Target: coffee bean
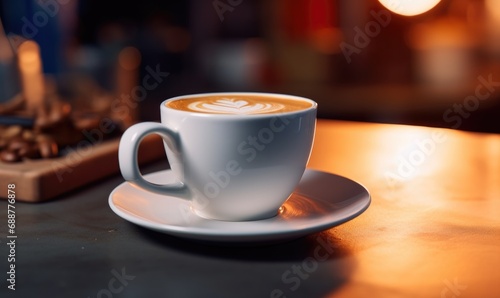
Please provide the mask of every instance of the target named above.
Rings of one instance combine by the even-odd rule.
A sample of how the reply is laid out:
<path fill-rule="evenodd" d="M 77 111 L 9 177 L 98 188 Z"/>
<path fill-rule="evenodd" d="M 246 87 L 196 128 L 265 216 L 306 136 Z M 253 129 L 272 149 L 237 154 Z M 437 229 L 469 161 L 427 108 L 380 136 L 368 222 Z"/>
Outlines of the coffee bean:
<path fill-rule="evenodd" d="M 22 135 L 23 139 L 29 141 L 33 141 L 35 139 L 35 135 L 33 131 L 25 129 L 22 133 Z"/>
<path fill-rule="evenodd" d="M 30 146 L 29 142 L 23 139 L 22 137 L 18 136 L 9 141 L 9 144 L 7 148 L 10 151 L 17 151 L 21 150 L 26 151 L 29 146 Z"/>
<path fill-rule="evenodd" d="M 20 161 L 21 158 L 15 152 L 7 151 L 9 150 L 5 150 L 1 152 L 0 153 L 0 160 L 4 161 L 5 162 L 15 162 Z"/>
<path fill-rule="evenodd" d="M 7 139 L 7 140 L 17 136 L 20 136 L 22 132 L 22 127 L 18 125 L 15 125 L 7 127 L 2 134 L 2 138 Z"/>
<path fill-rule="evenodd" d="M 75 126 L 75 128 L 81 131 L 82 130 L 89 130 L 100 127 L 99 126 L 99 122 L 100 124 L 101 118 L 97 116 L 99 115 L 79 115 L 78 117 L 76 116 L 73 118 L 73 122 Z"/>
<path fill-rule="evenodd" d="M 54 139 L 49 135 L 41 133 L 37 133 L 35 136 L 35 141 L 37 142 L 49 140 L 50 141 L 54 141 Z"/>
<path fill-rule="evenodd" d="M 48 139 L 46 139 L 38 142 L 38 149 L 40 154 L 42 158 L 47 158 L 56 157 L 58 154 L 58 148 L 57 143 Z"/>

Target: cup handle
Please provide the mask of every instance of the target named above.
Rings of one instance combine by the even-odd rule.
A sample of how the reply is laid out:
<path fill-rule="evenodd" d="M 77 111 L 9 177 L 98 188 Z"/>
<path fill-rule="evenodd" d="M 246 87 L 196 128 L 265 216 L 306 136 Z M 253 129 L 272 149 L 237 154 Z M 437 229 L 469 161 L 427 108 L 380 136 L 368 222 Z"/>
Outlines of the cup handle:
<path fill-rule="evenodd" d="M 140 171 L 137 158 L 138 148 L 143 138 L 150 134 L 154 133 L 160 135 L 174 155 L 170 157 L 176 160 L 169 160 L 170 163 L 174 162 L 180 165 L 180 155 L 178 138 L 178 134 L 159 123 L 153 122 L 142 122 L 134 125 L 128 128 L 122 136 L 119 145 L 119 164 L 121 173 L 124 179 L 137 186 L 146 190 L 164 195 L 169 195 L 185 199 L 189 199 L 189 192 L 187 186 L 182 182 L 175 182 L 168 184 L 156 184 L 145 180 Z"/>

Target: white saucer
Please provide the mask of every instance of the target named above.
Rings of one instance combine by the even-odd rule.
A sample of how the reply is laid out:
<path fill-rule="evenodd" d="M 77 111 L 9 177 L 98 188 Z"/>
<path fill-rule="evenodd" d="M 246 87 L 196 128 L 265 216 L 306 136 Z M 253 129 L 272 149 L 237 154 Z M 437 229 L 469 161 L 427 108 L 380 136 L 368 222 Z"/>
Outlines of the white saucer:
<path fill-rule="evenodd" d="M 363 186 L 345 177 L 314 170 L 306 170 L 295 192 L 284 205 L 280 213 L 272 218 L 256 221 L 235 222 L 212 220 L 201 218 L 191 211 L 188 201 L 179 198 L 163 196 L 137 188 L 126 182 L 122 183 L 113 190 L 109 197 L 109 204 L 112 210 L 119 216 L 128 221 L 143 227 L 175 236 L 197 240 L 224 242 L 273 242 L 297 238 L 334 227 L 352 219 L 364 212 L 370 204 L 370 194 Z M 172 177 L 172 172 L 168 170 L 145 175 L 147 180 L 158 183 Z"/>

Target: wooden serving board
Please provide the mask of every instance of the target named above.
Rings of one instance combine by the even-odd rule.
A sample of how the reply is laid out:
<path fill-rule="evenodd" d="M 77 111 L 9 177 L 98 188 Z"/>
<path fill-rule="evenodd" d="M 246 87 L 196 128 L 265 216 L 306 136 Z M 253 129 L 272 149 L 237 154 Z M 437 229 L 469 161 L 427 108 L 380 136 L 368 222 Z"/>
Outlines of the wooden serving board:
<path fill-rule="evenodd" d="M 39 202 L 49 200 L 67 192 L 119 172 L 118 153 L 119 139 L 113 139 L 87 148 L 75 149 L 63 156 L 51 159 L 29 160 L 18 163 L 0 163 L 0 197 L 4 199 L 7 197 L 7 184 L 15 184 L 16 200 L 28 202 Z M 154 134 L 145 138 L 140 145 L 138 159 L 140 164 L 145 164 L 159 159 L 166 156 L 161 138 Z"/>

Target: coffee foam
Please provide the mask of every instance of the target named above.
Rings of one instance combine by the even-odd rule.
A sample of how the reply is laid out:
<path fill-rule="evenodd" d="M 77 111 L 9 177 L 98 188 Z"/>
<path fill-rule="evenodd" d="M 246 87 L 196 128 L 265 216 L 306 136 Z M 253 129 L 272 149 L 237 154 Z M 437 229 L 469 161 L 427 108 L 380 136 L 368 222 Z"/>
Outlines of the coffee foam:
<path fill-rule="evenodd" d="M 231 114 L 240 115 L 263 114 L 279 113 L 302 110 L 311 107 L 311 103 L 304 100 L 297 100 L 275 97 L 244 95 L 229 95 L 225 96 L 211 96 L 191 98 L 181 99 L 166 103 L 168 107 L 180 110 L 203 113 L 214 114 Z"/>

